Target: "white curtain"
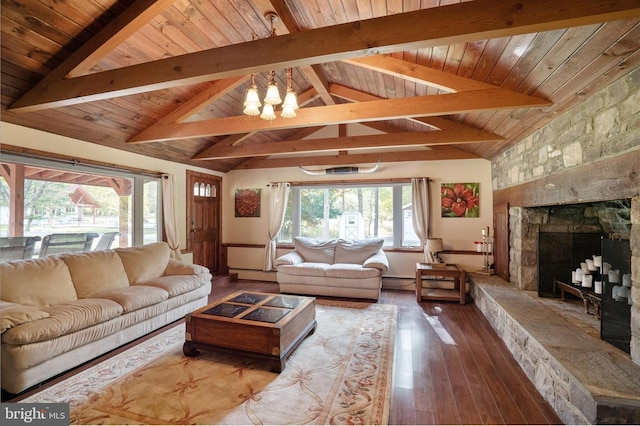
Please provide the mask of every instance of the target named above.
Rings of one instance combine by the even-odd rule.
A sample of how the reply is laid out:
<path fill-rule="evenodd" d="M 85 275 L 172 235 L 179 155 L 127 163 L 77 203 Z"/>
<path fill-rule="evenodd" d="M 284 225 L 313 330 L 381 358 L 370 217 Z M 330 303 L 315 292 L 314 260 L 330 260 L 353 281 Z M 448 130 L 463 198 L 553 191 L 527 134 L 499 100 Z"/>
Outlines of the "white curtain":
<path fill-rule="evenodd" d="M 412 178 L 411 182 L 412 186 L 412 221 L 415 232 L 419 239 L 423 248 L 427 242 L 430 233 L 429 224 L 429 210 L 430 195 L 429 186 L 430 178 Z"/>
<path fill-rule="evenodd" d="M 282 226 L 290 188 L 290 183 L 273 183 L 270 187 L 269 214 L 269 226 L 268 233 L 269 239 L 265 248 L 264 271 L 271 271 L 275 262 L 276 256 L 276 238 Z"/>
<path fill-rule="evenodd" d="M 171 250 L 171 258 L 178 260 L 182 260 L 182 256 L 180 251 L 177 227 L 177 222 L 175 210 L 175 179 L 174 175 L 168 174 L 162 174 L 162 191 L 163 213 L 163 220 L 167 241 Z"/>

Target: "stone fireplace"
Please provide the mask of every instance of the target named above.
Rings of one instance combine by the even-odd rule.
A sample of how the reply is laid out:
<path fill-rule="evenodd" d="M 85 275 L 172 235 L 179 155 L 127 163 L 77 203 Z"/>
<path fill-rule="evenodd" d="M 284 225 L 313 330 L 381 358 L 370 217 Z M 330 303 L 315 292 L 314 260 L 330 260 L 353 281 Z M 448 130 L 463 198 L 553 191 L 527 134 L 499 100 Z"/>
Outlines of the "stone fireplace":
<path fill-rule="evenodd" d="M 522 290 L 538 291 L 539 276 L 538 271 L 538 244 L 539 232 L 560 233 L 602 234 L 618 240 L 630 240 L 632 235 L 640 233 L 640 196 L 632 199 L 626 199 L 577 204 L 524 208 L 526 207 L 513 207 L 509 209 L 509 228 L 510 233 L 509 244 L 509 268 L 510 282 Z M 638 282 L 638 273 L 640 269 L 640 257 L 631 255 L 631 270 L 635 272 L 632 283 L 631 330 L 631 356 L 636 364 L 640 364 L 640 282 Z"/>

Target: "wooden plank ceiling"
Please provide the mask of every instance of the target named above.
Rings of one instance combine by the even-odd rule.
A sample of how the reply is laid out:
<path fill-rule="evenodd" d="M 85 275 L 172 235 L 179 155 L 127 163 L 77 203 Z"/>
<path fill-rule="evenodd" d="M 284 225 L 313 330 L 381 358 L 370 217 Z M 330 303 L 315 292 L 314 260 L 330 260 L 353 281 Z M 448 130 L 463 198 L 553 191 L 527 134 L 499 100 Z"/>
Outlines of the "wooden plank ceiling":
<path fill-rule="evenodd" d="M 224 172 L 237 169 L 301 166 L 357 165 L 365 163 L 483 157 L 491 159 L 582 100 L 638 67 L 640 59 L 640 3 L 636 0 L 530 0 L 510 1 L 478 0 L 467 2 L 442 0 L 74 0 L 58 2 L 46 0 L 2 0 L 1 120 L 127 151 Z M 300 107 L 295 118 L 268 120 L 242 115 L 242 103 L 252 72 L 260 90 L 265 91 L 267 71 L 275 69 L 280 88 L 286 87 L 284 68 L 290 67 Z M 358 123 L 375 136 L 360 136 L 347 132 L 349 123 Z M 273 37 L 267 11 L 278 14 Z M 335 133 L 319 132 L 329 125 Z"/>

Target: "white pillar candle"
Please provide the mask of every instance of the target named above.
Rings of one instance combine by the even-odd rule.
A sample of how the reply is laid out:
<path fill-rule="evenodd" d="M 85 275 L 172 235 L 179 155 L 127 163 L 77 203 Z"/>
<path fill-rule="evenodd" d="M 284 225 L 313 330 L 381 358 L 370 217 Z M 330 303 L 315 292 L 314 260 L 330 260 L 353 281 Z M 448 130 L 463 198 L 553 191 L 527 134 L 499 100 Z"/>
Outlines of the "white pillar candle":
<path fill-rule="evenodd" d="M 595 266 L 593 259 L 586 259 L 587 267 L 588 270 L 591 271 L 596 271 L 597 269 Z"/>
<path fill-rule="evenodd" d="M 582 287 L 589 288 L 591 288 L 593 285 L 593 277 L 592 275 L 588 275 L 584 274 L 582 278 Z"/>
<path fill-rule="evenodd" d="M 609 282 L 614 283 L 619 283 L 620 281 L 620 270 L 609 270 L 608 274 L 608 278 Z"/>
<path fill-rule="evenodd" d="M 602 256 L 593 255 L 593 258 L 594 266 L 600 268 L 598 267 L 602 267 Z"/>
<path fill-rule="evenodd" d="M 574 283 L 578 282 L 576 280 L 576 271 L 574 270 L 573 269 L 571 273 L 572 275 L 571 282 Z"/>
<path fill-rule="evenodd" d="M 584 271 L 587 271 L 588 270 L 587 265 L 587 263 L 585 262 L 581 262 L 580 264 L 580 268 Z"/>
<path fill-rule="evenodd" d="M 577 270 L 576 268 L 575 275 L 576 283 L 580 283 L 582 280 L 584 273 L 582 269 L 578 268 Z"/>
<path fill-rule="evenodd" d="M 611 264 L 607 262 L 603 262 L 603 269 L 602 273 L 604 274 L 608 274 L 610 270 L 611 266 Z"/>
<path fill-rule="evenodd" d="M 629 273 L 627 274 L 623 274 L 622 281 L 623 286 L 627 287 L 631 287 L 631 274 Z"/>
<path fill-rule="evenodd" d="M 602 294 L 602 281 L 595 281 L 594 286 L 596 295 L 597 294 Z"/>

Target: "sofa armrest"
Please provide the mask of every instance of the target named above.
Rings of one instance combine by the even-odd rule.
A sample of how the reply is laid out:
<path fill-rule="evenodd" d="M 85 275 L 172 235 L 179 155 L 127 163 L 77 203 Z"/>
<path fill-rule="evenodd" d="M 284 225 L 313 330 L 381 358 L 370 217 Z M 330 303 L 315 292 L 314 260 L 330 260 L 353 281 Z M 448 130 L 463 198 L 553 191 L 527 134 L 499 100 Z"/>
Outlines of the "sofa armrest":
<path fill-rule="evenodd" d="M 293 251 L 277 258 L 274 265 L 276 268 L 281 265 L 293 265 L 303 263 L 304 259 L 297 251 Z"/>
<path fill-rule="evenodd" d="M 364 261 L 363 267 L 368 268 L 374 268 L 380 270 L 382 274 L 387 273 L 389 266 L 388 260 L 383 250 L 379 250 L 379 251 Z"/>
<path fill-rule="evenodd" d="M 205 273 L 209 273 L 209 269 L 201 265 L 190 264 L 180 261 L 173 259 L 169 259 L 168 264 L 164 272 L 164 276 L 181 275 L 197 275 Z"/>

